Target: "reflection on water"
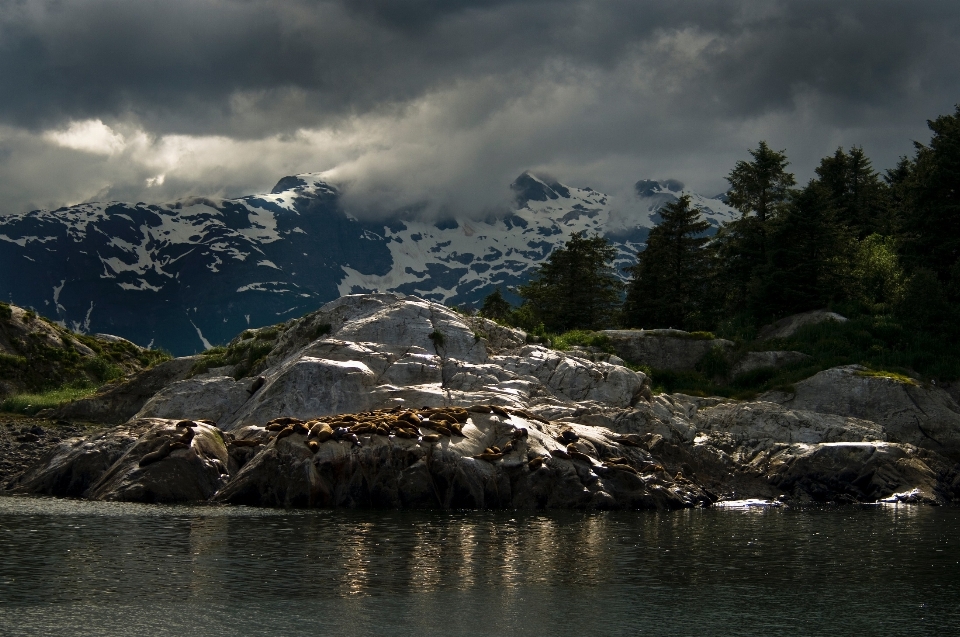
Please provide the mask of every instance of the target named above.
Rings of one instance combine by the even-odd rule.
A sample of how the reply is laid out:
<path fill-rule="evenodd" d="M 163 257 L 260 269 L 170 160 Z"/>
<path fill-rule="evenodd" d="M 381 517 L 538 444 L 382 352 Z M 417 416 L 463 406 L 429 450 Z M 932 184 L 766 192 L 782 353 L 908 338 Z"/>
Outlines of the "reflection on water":
<path fill-rule="evenodd" d="M 0 634 L 101 635 L 292 635 L 296 634 L 391 635 L 729 635 L 954 634 L 960 624 L 960 509 L 911 506 L 785 510 L 582 513 L 339 511 L 284 511 L 229 507 L 171 507 L 0 497 Z"/>

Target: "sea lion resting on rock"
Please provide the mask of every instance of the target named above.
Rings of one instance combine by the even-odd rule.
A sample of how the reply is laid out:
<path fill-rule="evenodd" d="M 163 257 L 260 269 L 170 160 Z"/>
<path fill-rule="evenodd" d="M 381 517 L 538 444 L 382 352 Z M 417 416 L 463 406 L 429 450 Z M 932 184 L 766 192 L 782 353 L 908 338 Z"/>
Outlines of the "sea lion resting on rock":
<path fill-rule="evenodd" d="M 171 451 L 171 442 L 167 439 L 159 448 L 152 452 L 145 454 L 141 459 L 138 464 L 139 467 L 144 467 L 160 460 L 169 455 Z"/>

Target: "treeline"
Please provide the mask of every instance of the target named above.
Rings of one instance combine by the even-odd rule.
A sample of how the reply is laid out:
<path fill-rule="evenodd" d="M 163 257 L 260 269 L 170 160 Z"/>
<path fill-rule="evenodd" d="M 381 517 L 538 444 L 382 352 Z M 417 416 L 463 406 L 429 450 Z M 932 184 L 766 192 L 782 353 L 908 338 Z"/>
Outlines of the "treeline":
<path fill-rule="evenodd" d="M 860 147 L 840 148 L 820 161 L 815 178 L 798 187 L 786 155 L 763 142 L 729 172 L 729 203 L 743 214 L 710 237 L 707 224 L 686 196 L 660 209 L 661 222 L 651 230 L 645 250 L 639 253 L 625 285 L 613 267 L 616 250 L 603 238 L 579 233 L 550 255 L 527 283 L 512 290 L 524 300 L 517 309 L 506 302 L 499 290 L 486 299 L 480 313 L 537 332 L 623 327 L 704 330 L 748 340 L 758 327 L 783 316 L 814 309 L 829 308 L 849 316 L 887 316 L 918 329 L 953 338 L 960 325 L 960 105 L 955 113 L 927 122 L 933 134 L 928 144 L 915 143 L 915 153 L 880 174 Z"/>

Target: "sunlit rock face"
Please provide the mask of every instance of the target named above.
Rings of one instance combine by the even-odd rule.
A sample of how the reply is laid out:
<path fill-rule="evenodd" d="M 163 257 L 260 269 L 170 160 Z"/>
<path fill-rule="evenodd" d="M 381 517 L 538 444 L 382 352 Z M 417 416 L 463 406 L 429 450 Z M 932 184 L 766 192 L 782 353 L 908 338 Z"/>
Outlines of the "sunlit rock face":
<path fill-rule="evenodd" d="M 945 391 L 865 374 L 861 368 L 835 368 L 797 384 L 795 394 L 770 394 L 753 401 L 652 394 L 645 374 L 577 352 L 555 351 L 526 343 L 524 334 L 417 297 L 383 293 L 345 296 L 295 321 L 270 340 L 258 366 L 227 365 L 170 382 L 146 401 L 130 423 L 88 439 L 66 441 L 10 487 L 13 491 L 136 501 L 214 501 L 265 506 L 344 506 L 468 508 L 677 508 L 750 498 L 788 503 L 901 501 L 941 503 L 960 498 L 960 469 L 951 446 L 960 408 Z M 253 331 L 236 337 L 231 348 L 265 342 Z"/>
<path fill-rule="evenodd" d="M 862 367 L 853 365 L 835 368 L 821 372 L 795 385 L 793 394 L 770 394 L 773 399 L 790 408 L 808 410 L 826 414 L 848 415 L 873 421 L 882 426 L 891 440 L 915 445 L 960 460 L 960 406 L 949 393 L 933 385 L 925 385 L 908 378 L 877 375 Z"/>
<path fill-rule="evenodd" d="M 446 406 L 490 403 L 518 408 L 596 402 L 615 407 L 629 407 L 649 392 L 647 376 L 618 365 L 592 361 L 524 343 L 523 334 L 483 320 L 464 317 L 439 304 L 397 294 L 351 295 L 330 303 L 286 331 L 267 358 L 268 368 L 260 372 L 261 386 L 252 392 L 253 378 L 235 380 L 228 376 L 190 378 L 170 385 L 151 398 L 137 416 L 147 417 L 211 419 L 226 431 L 247 423 L 262 423 L 282 415 L 308 419 L 318 416 L 394 407 Z M 318 326 L 329 326 L 322 338 L 311 339 Z"/>
<path fill-rule="evenodd" d="M 530 270 L 577 231 L 606 236 L 618 250 L 615 272 L 633 263 L 663 204 L 687 193 L 714 228 L 737 215 L 726 203 L 654 182 L 623 201 L 593 190 L 548 183 L 526 172 L 514 182 L 515 202 L 487 218 L 422 219 L 408 211 L 374 219 L 362 211 L 345 209 L 339 190 L 312 173 L 282 178 L 270 193 L 231 199 L 195 197 L 165 204 L 87 203 L 58 209 L 0 216 L 0 271 L 17 272 L 17 277 L 0 277 L 0 296 L 82 331 L 117 334 L 144 346 L 152 344 L 182 356 L 228 341 L 238 332 L 295 318 L 345 294 L 384 291 L 411 294 L 450 305 L 478 302 L 498 286 L 505 290 L 526 280 Z"/>

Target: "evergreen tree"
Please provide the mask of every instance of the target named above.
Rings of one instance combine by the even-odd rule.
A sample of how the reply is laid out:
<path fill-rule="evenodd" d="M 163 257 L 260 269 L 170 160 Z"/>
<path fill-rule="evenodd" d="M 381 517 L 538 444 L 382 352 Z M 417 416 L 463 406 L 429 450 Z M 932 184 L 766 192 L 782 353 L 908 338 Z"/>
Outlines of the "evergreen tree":
<path fill-rule="evenodd" d="M 573 233 L 565 244 L 551 253 L 544 264 L 539 267 L 528 284 L 520 286 L 515 290 L 525 301 L 522 312 L 542 322 L 546 329 L 555 332 L 562 332 L 574 329 L 600 329 L 612 325 L 620 308 L 623 285 L 617 276 L 612 265 L 618 251 L 600 236 L 586 237 L 584 232 Z"/>
<path fill-rule="evenodd" d="M 756 290 L 764 286 L 758 279 L 767 268 L 768 237 L 772 222 L 785 208 L 791 188 L 795 183 L 794 176 L 785 170 L 788 163 L 785 153 L 771 150 L 763 140 L 756 149 L 750 151 L 753 162 L 738 161 L 728 178 L 731 188 L 728 193 L 729 202 L 742 212 L 742 217 L 724 225 L 713 244 L 719 269 L 715 281 L 723 288 L 716 290 L 721 308 L 729 312 L 739 313 L 752 310 L 756 300 Z"/>
<path fill-rule="evenodd" d="M 888 218 L 887 188 L 873 168 L 871 162 L 866 156 L 862 148 L 852 147 L 849 154 L 839 147 L 833 156 L 824 158 L 816 171 L 820 183 L 823 187 L 821 192 L 829 198 L 829 204 L 838 212 L 838 220 L 853 229 L 857 237 L 861 239 L 873 233 L 893 230 L 891 222 Z"/>
<path fill-rule="evenodd" d="M 833 204 L 831 187 L 818 180 L 812 180 L 804 189 L 793 194 L 789 205 L 785 207 L 772 227 L 768 262 L 755 273 L 751 297 L 753 301 L 752 310 L 756 320 L 764 322 L 790 314 L 825 307 L 846 297 L 856 242 L 852 231 L 840 219 L 841 214 Z"/>
<path fill-rule="evenodd" d="M 906 179 L 905 245 L 908 262 L 912 268 L 929 268 L 941 281 L 948 282 L 955 265 L 960 259 L 960 105 L 954 114 L 941 116 L 927 124 L 933 133 L 929 146 L 916 143 L 916 155 L 909 175 Z"/>
<path fill-rule="evenodd" d="M 680 329 L 699 327 L 702 320 L 704 289 L 704 282 L 708 273 L 704 246 L 710 240 L 703 235 L 711 225 L 701 218 L 699 210 L 691 207 L 689 196 L 684 195 L 676 201 L 666 205 L 659 210 L 661 221 L 649 234 L 646 249 L 638 254 L 636 265 L 629 269 L 633 279 L 628 283 L 625 307 L 625 322 L 632 327 L 674 327 Z"/>
<path fill-rule="evenodd" d="M 485 297 L 481 308 L 479 311 L 480 316 L 494 320 L 503 321 L 508 319 L 512 310 L 512 305 L 503 296 L 499 285 L 494 292 Z"/>

